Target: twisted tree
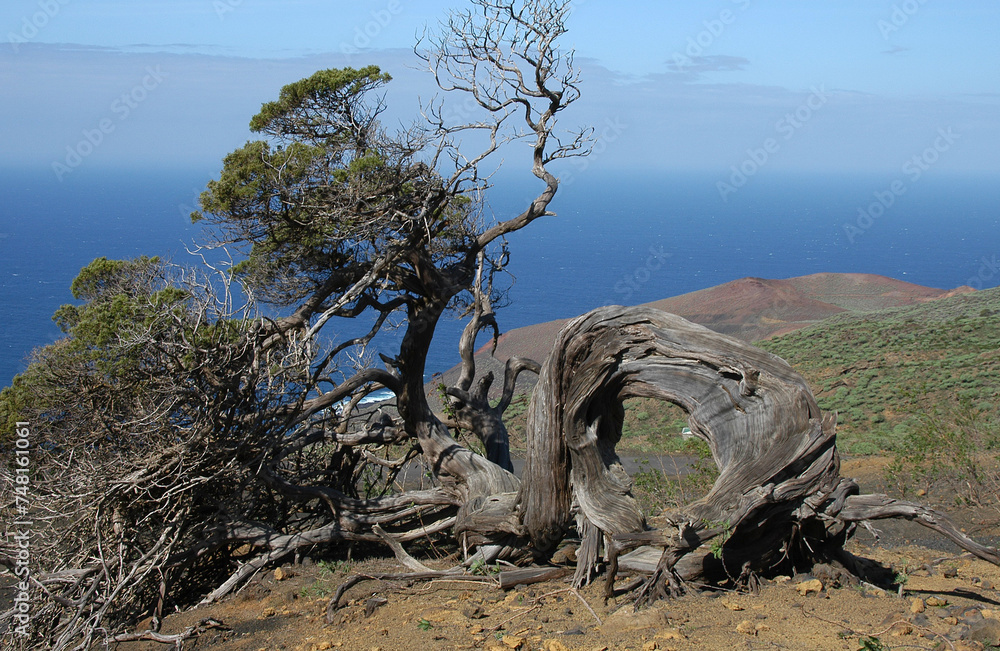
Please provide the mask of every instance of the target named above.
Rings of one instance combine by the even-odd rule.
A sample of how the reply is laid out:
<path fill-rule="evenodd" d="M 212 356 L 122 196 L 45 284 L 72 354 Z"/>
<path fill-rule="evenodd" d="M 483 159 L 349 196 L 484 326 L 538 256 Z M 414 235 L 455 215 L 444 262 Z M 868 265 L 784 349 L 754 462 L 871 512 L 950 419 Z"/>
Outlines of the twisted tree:
<path fill-rule="evenodd" d="M 41 438 L 34 452 L 32 512 L 16 515 L 17 500 L 4 492 L 4 522 L 30 517 L 34 523 L 33 610 L 18 645 L 63 649 L 138 638 L 178 643 L 215 622 L 174 635 L 160 634 L 160 620 L 168 607 L 220 599 L 268 564 L 344 542 L 385 543 L 425 577 L 428 573 L 402 549 L 405 543 L 435 536 L 457 540 L 469 561 L 542 562 L 573 528 L 582 541 L 575 583 L 591 582 L 606 559 L 610 582 L 621 568 L 645 568 L 622 552 L 644 544 L 660 550 L 639 598 L 655 599 L 681 590 L 684 582 L 833 560 L 856 570 L 842 546 L 859 520 L 883 517 L 914 517 L 994 563 L 998 555 L 962 536 L 944 517 L 912 504 L 859 494 L 856 484 L 840 478 L 833 419 L 821 415 L 805 382 L 785 363 L 765 352 L 666 314 L 631 308 L 605 307 L 569 323 L 544 365 L 518 358 L 508 363 L 499 404 L 489 404 L 492 375 L 477 377 L 473 351 L 482 330 L 496 331 L 497 276 L 508 258 L 504 237 L 545 216 L 560 184 L 550 164 L 588 151 L 588 131 L 559 134 L 557 117 L 581 96 L 572 54 L 559 48 L 570 0 L 472 0 L 473 9 L 454 14 L 418 46 L 418 54 L 444 90 L 470 97 L 479 114 L 458 124 L 440 102 L 426 107 L 424 124 L 390 134 L 379 122 L 388 76 L 376 68 L 327 70 L 287 86 L 250 121 L 260 138 L 229 154 L 194 216 L 213 237 L 206 245 L 238 254 L 239 264 L 191 270 L 156 260 L 94 261 L 73 284 L 78 304 L 56 314 L 67 338 L 37 352 L 31 367 L 0 397 L 0 421 L 32 421 Z M 693 433 L 708 442 L 722 474 L 707 497 L 647 524 L 614 451 L 622 430 L 622 401 L 636 395 L 677 403 L 688 412 Z M 530 142 L 528 166 L 541 188 L 520 214 L 488 220 L 480 199 L 491 181 L 479 169 L 506 141 Z M 439 321 L 450 309 L 470 318 L 458 345 L 463 369 L 455 386 L 444 387 L 444 413 L 435 413 L 425 387 L 426 356 Z M 519 372 L 541 372 L 530 406 L 527 465 L 520 479 L 512 473 L 504 416 Z M 415 490 L 396 481 L 402 468 L 415 459 L 426 465 L 434 481 Z M 378 390 L 391 393 L 393 410 L 364 410 L 361 402 Z M 360 334 L 338 334 L 343 319 L 368 319 Z M 7 536 L 0 560 L 15 567 L 16 541 Z M 17 608 L 0 615 L 0 626 L 22 626 Z M 472 154 L 457 145 L 472 132 L 482 147 Z M 397 328 L 402 333 L 391 356 L 384 336 Z M 5 467 L 4 491 L 14 490 L 14 468 Z M 486 453 L 460 442 L 471 434 Z M 147 617 L 148 629 L 130 632 Z"/>
<path fill-rule="evenodd" d="M 31 509 L 33 543 L 30 622 L 15 609 L 0 615 L 0 624 L 30 633 L 13 641 L 48 648 L 85 648 L 99 642 L 157 636 L 167 607 L 221 598 L 264 566 L 309 549 L 345 542 L 405 542 L 445 533 L 457 526 L 466 503 L 517 490 L 501 416 L 518 373 L 534 364 L 511 364 L 501 406 L 488 404 L 489 380 L 473 385 L 472 349 L 481 330 L 494 322 L 495 278 L 507 261 L 504 237 L 546 215 L 560 183 L 548 166 L 557 159 L 587 153 L 586 132 L 559 136 L 556 117 L 579 97 L 572 55 L 557 49 L 570 7 L 566 0 L 476 0 L 469 11 L 456 13 L 419 47 L 419 55 L 444 89 L 473 97 L 472 118 L 454 124 L 440 101 L 426 107 L 424 123 L 393 133 L 379 123 L 388 76 L 376 68 L 327 70 L 287 86 L 250 121 L 259 138 L 228 155 L 218 178 L 209 183 L 194 219 L 206 225 L 205 259 L 218 260 L 216 249 L 238 256 L 239 264 L 191 270 L 156 260 L 96 261 L 81 273 L 72 290 L 81 304 L 64 307 L 56 317 L 68 337 L 37 352 L 33 364 L 0 399 L 4 422 L 31 421 L 39 434 L 34 456 Z M 528 166 L 542 187 L 521 213 L 497 221 L 484 214 L 481 196 L 490 183 L 479 167 L 505 143 L 523 138 L 530 142 Z M 460 347 L 468 370 L 447 395 L 449 419 L 434 413 L 424 387 L 425 359 L 438 322 L 449 310 L 473 315 Z M 417 456 L 434 473 L 433 485 L 403 492 L 396 479 L 404 465 Z M 3 506 L 5 523 L 17 519 L 13 467 L 6 467 Z M 393 412 L 360 410 L 365 397 L 384 389 L 394 394 Z M 489 451 L 485 458 L 458 442 L 449 428 L 469 428 Z M 337 334 L 344 319 L 368 319 L 360 334 Z M 15 568 L 17 541 L 10 530 L 1 558 Z M 459 140 L 481 144 L 477 152 L 459 149 Z M 149 616 L 149 631 L 127 632 Z M 394 336 L 401 329 L 395 353 L 386 354 Z"/>
<path fill-rule="evenodd" d="M 1000 553 L 968 538 L 943 515 L 923 506 L 878 495 L 862 495 L 856 482 L 841 477 L 833 414 L 822 414 L 805 380 L 779 357 L 671 314 L 644 308 L 602 307 L 565 325 L 543 367 L 529 409 L 528 460 L 522 480 L 519 519 L 534 549 L 550 549 L 574 522 L 581 541 L 575 580 L 578 585 L 592 580 L 602 553 L 610 565 L 607 574 L 609 593 L 619 565 L 650 574 L 637 596 L 646 601 L 678 594 L 692 579 L 711 583 L 760 574 L 805 571 L 818 562 L 830 562 L 859 575 L 865 568 L 843 548 L 859 522 L 895 517 L 910 519 L 937 531 L 984 560 L 1000 564 Z M 633 397 L 653 398 L 676 404 L 686 411 L 692 433 L 707 442 L 720 474 L 708 494 L 676 511 L 663 513 L 652 523 L 645 523 L 614 450 L 621 436 L 624 400 Z M 619 559 L 622 552 L 642 546 L 658 548 L 659 559 L 649 564 L 649 555 Z"/>

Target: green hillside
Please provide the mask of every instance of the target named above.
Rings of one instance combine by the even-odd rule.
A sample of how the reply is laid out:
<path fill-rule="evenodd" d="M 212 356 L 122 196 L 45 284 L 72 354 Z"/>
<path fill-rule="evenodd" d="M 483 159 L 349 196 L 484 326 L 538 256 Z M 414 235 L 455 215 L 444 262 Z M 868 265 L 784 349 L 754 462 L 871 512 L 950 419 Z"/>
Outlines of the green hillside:
<path fill-rule="evenodd" d="M 931 419 L 954 420 L 956 409 L 974 412 L 996 430 L 1000 416 L 1000 287 L 911 306 L 858 314 L 842 314 L 793 333 L 756 344 L 788 361 L 808 380 L 823 411 L 836 411 L 839 415 L 838 437 L 841 450 L 856 454 L 905 451 L 913 434 Z M 692 441 L 682 441 L 678 433 L 685 423 L 681 409 L 649 399 L 627 400 L 621 450 L 633 452 L 691 452 Z M 520 397 L 506 417 L 516 447 L 522 447 L 527 396 Z"/>
<path fill-rule="evenodd" d="M 883 450 L 898 450 L 907 436 L 930 417 L 960 408 L 979 412 L 995 423 L 1000 402 L 1000 287 L 916 305 L 864 314 L 840 314 L 811 327 L 756 344 L 788 361 L 808 380 L 822 409 L 839 413 L 838 436 L 842 450 L 855 453 L 873 453 Z"/>

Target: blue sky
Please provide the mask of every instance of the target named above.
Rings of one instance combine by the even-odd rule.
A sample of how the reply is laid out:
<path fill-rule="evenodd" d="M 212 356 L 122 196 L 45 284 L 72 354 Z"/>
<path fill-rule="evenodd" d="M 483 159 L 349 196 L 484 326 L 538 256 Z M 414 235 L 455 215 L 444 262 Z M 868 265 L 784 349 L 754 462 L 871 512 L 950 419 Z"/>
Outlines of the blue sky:
<path fill-rule="evenodd" d="M 970 198 L 996 198 L 1000 182 L 1000 0 L 703 0 L 699 2 L 576 0 L 564 46 L 574 49 L 583 72 L 582 99 L 561 117 L 566 128 L 592 124 L 599 138 L 591 158 L 564 162 L 558 172 L 566 181 L 622 170 L 659 174 L 681 171 L 704 172 L 706 202 L 728 201 L 741 175 L 767 176 L 795 172 L 881 175 L 880 181 L 860 180 L 845 212 L 830 222 L 831 239 L 879 263 L 896 237 L 908 242 L 906 221 L 917 200 L 865 231 L 865 224 L 875 221 L 858 210 L 881 210 L 872 198 L 910 185 L 930 167 L 935 174 L 987 174 L 961 181 Z M 0 216 L 0 257 L 7 291 L 3 303 L 25 339 L 7 347 L 14 358 L 51 335 L 50 313 L 69 298 L 66 287 L 100 242 L 100 253 L 121 256 L 156 235 L 146 221 L 155 212 L 164 229 L 184 224 L 203 183 L 217 174 L 224 156 L 253 137 L 247 127 L 250 118 L 286 84 L 325 68 L 377 64 L 395 77 L 387 92 L 387 123 L 409 123 L 419 115 L 419 101 L 436 93 L 432 78 L 418 70 L 412 48 L 419 32 L 465 2 L 457 0 L 1 0 L 0 17 L 0 190 L 32 200 Z M 951 284 L 986 279 L 980 260 L 996 260 L 995 228 L 950 212 L 947 197 L 932 207 L 967 233 L 969 247 L 953 254 Z M 163 168 L 163 186 L 146 191 L 163 205 L 162 216 L 148 207 L 118 231 L 74 214 L 121 216 L 121 185 Z M 77 229 L 34 232 L 37 223 L 55 223 L 80 195 L 95 204 L 73 212 Z M 25 194 L 11 168 L 42 171 L 51 181 Z M 756 216 L 752 191 L 729 204 Z M 638 263 L 626 256 L 608 275 L 616 280 Z M 688 261 L 676 274 L 697 274 L 712 261 Z M 35 264 L 41 242 L 55 243 L 43 266 Z M 897 276 L 924 262 L 915 254 L 898 272 L 879 270 Z M 651 300 L 675 291 L 648 285 Z M 523 170 L 525 164 L 505 152 L 503 160 Z M 93 185 L 97 192 L 81 195 L 78 188 Z M 159 253 L 154 246 L 134 253 Z"/>
<path fill-rule="evenodd" d="M 951 134 L 946 152 L 938 150 L 934 165 L 944 171 L 1000 173 L 1000 39 L 1000 3 L 995 0 L 717 0 L 695 3 L 577 1 L 565 44 L 575 49 L 584 72 L 583 98 L 564 118 L 566 126 L 593 124 L 602 138 L 588 169 L 712 170 L 725 179 L 730 171 L 766 157 L 766 171 L 873 172 L 893 174 L 940 142 L 942 130 Z M 216 170 L 222 157 L 250 137 L 246 124 L 262 103 L 275 97 L 281 86 L 323 68 L 376 63 L 393 74 L 387 120 L 405 122 L 417 117 L 418 98 L 433 95 L 432 79 L 418 71 L 411 51 L 416 34 L 462 2 L 395 0 L 337 2 L 326 0 L 4 0 L 0 13 L 0 83 L 6 100 L 0 106 L 0 166 L 56 167 L 73 163 L 95 167 L 191 167 Z"/>

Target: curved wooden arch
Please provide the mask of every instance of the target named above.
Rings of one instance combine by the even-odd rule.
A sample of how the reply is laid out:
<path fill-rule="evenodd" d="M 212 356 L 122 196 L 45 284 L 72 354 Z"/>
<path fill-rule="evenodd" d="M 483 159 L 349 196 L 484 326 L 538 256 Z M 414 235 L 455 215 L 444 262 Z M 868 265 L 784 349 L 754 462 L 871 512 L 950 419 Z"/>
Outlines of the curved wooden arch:
<path fill-rule="evenodd" d="M 575 518 L 583 543 L 578 553 L 577 584 L 592 579 L 602 546 L 614 569 L 619 552 L 647 543 L 664 549 L 645 593 L 651 599 L 666 596 L 685 580 L 725 571 L 762 571 L 786 562 L 797 566 L 833 560 L 855 570 L 842 547 L 860 520 L 905 516 L 935 529 L 982 558 L 1000 564 L 998 553 L 965 537 L 945 516 L 919 505 L 879 496 L 862 496 L 855 482 L 841 477 L 834 416 L 822 414 L 805 380 L 782 359 L 748 344 L 656 309 L 612 306 L 595 310 L 565 325 L 544 365 L 529 408 L 527 460 L 516 505 L 523 532 L 542 553 L 560 541 Z M 622 401 L 630 397 L 652 397 L 678 404 L 688 413 L 692 432 L 707 442 L 721 473 L 708 495 L 667 516 L 664 528 L 649 531 L 616 453 L 623 420 Z M 724 535 L 726 541 L 710 551 L 707 542 Z"/>

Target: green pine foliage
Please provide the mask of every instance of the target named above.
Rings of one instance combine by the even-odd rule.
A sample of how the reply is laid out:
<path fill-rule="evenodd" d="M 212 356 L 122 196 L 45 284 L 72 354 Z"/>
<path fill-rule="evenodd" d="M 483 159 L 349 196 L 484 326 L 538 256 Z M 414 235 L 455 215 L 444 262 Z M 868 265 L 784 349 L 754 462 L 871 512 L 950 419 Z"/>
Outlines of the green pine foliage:
<path fill-rule="evenodd" d="M 81 437 L 116 445 L 143 443 L 146 436 L 162 430 L 164 434 L 181 421 L 183 412 L 198 405 L 184 405 L 176 387 L 187 385 L 191 391 L 210 382 L 202 373 L 209 357 L 246 339 L 246 323 L 223 319 L 212 321 L 204 318 L 204 306 L 190 287 L 180 287 L 172 276 L 173 268 L 158 257 L 142 257 L 130 260 L 96 259 L 81 271 L 71 285 L 72 296 L 80 303 L 61 305 L 52 318 L 67 336 L 34 352 L 28 368 L 0 393 L 0 419 L 7 434 L 16 420 L 32 419 L 50 440 L 46 444 L 58 447 L 72 445 Z M 172 423 L 170 417 L 136 426 L 135 413 L 160 403 L 167 414 L 176 409 Z"/>
<path fill-rule="evenodd" d="M 266 103 L 250 123 L 251 130 L 264 136 L 227 155 L 218 178 L 211 181 L 200 198 L 201 210 L 192 213 L 192 221 L 205 223 L 217 241 L 244 256 L 234 270 L 264 301 L 277 306 L 295 306 L 310 296 L 346 291 L 365 277 L 375 265 L 401 264 L 402 252 L 424 245 L 438 259 L 465 255 L 478 232 L 469 198 L 445 186 L 444 178 L 420 157 L 428 141 L 419 131 L 389 135 L 377 121 L 384 107 L 378 94 L 391 78 L 373 65 L 359 70 L 350 68 L 325 70 L 281 88 L 278 101 Z M 403 285 L 404 274 L 385 272 L 387 286 Z"/>

